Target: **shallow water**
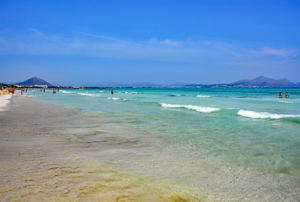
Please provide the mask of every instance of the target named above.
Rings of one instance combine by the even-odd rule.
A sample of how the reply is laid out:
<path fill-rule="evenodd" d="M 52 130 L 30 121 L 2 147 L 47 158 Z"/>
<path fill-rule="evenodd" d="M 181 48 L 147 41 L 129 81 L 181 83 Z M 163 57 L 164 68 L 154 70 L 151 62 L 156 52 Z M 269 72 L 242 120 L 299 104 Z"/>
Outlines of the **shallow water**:
<path fill-rule="evenodd" d="M 25 95 L 38 100 L 66 107 L 78 109 L 82 115 L 108 120 L 104 125 L 85 128 L 85 133 L 79 134 L 77 130 L 71 137 L 73 147 L 84 157 L 98 160 L 129 171 L 160 179 L 176 180 L 201 189 L 224 194 L 224 198 L 228 195 L 238 195 L 244 199 L 253 199 L 257 198 L 268 201 L 280 201 L 281 196 L 291 200 L 299 199 L 300 167 L 300 89 L 115 89 L 112 96 L 108 90 L 61 90 L 54 95 L 50 92 L 30 91 Z M 278 91 L 289 92 L 291 98 L 278 98 Z M 70 127 L 67 133 L 72 134 Z"/>

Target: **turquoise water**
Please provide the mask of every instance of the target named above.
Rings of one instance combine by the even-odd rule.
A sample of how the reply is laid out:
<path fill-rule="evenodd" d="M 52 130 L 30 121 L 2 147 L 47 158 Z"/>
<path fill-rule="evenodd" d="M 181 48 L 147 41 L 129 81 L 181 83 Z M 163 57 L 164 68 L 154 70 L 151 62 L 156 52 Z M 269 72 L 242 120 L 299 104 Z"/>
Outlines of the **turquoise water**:
<path fill-rule="evenodd" d="M 300 175 L 300 89 L 114 89 L 114 95 L 110 94 L 109 90 L 61 90 L 54 96 L 51 91 L 42 92 L 38 91 L 30 91 L 26 94 L 41 101 L 79 109 L 82 114 L 94 114 L 115 119 L 118 126 L 125 126 L 139 132 L 164 139 L 169 143 L 164 146 L 178 150 L 204 155 L 233 166 L 246 168 L 269 173 L 291 176 L 299 179 Z M 284 94 L 288 91 L 290 95 L 289 99 L 284 98 L 279 99 L 278 94 L 281 90 Z"/>

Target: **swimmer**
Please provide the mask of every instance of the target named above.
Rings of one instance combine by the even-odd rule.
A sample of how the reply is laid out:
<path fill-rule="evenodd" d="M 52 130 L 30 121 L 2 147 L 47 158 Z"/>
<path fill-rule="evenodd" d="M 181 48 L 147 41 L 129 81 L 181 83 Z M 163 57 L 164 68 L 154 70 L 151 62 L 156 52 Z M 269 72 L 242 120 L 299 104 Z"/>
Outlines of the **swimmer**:
<path fill-rule="evenodd" d="M 112 89 L 111 92 L 112 96 L 114 92 Z"/>
<path fill-rule="evenodd" d="M 282 98 L 282 92 L 279 92 L 279 98 Z"/>
<path fill-rule="evenodd" d="M 289 93 L 287 91 L 285 94 L 286 99 L 287 98 L 289 98 Z"/>

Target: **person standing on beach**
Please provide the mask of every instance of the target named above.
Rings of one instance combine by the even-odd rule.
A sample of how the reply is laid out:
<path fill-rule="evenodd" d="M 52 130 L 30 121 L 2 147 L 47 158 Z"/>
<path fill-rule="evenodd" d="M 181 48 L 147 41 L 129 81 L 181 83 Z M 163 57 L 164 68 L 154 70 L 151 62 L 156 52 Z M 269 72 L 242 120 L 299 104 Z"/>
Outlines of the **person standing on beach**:
<path fill-rule="evenodd" d="M 287 98 L 289 98 L 289 93 L 287 91 L 285 94 L 286 99 Z"/>
<path fill-rule="evenodd" d="M 15 88 L 12 88 L 11 91 L 13 97 L 15 90 Z"/>

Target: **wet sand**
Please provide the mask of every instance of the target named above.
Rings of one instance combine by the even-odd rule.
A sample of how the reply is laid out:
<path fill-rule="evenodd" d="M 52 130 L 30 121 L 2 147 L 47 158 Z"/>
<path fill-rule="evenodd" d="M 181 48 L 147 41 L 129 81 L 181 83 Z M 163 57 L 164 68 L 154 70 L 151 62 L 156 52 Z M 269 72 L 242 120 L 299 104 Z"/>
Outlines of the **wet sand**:
<path fill-rule="evenodd" d="M 201 201 L 201 197 L 194 194 L 191 189 L 178 182 L 169 182 L 161 180 L 157 180 L 123 171 L 117 168 L 112 168 L 109 164 L 98 161 L 93 161 L 76 154 L 77 152 L 68 144 L 73 141 L 69 134 L 63 132 L 70 128 L 77 128 L 83 134 L 88 135 L 90 131 L 83 131 L 94 126 L 100 127 L 99 119 L 92 117 L 85 117 L 83 122 L 78 122 L 80 115 L 75 110 L 62 108 L 43 103 L 36 102 L 24 97 L 14 98 L 19 107 L 13 107 L 8 111 L 0 112 L 0 178 L 2 183 L 0 185 L 0 201 L 111 201 Z M 104 140 L 109 143 L 115 142 L 113 144 L 128 144 L 136 142 L 116 137 Z"/>

